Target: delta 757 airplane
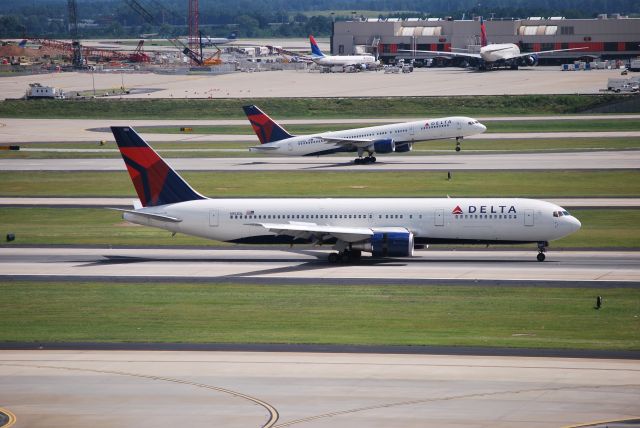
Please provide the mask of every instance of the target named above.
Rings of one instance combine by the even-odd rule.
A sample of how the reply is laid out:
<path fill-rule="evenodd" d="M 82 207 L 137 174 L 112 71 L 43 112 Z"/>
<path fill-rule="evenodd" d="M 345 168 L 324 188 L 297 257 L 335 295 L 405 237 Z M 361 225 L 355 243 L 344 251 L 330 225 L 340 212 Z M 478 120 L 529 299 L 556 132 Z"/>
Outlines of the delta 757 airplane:
<path fill-rule="evenodd" d="M 563 237 L 578 230 L 581 226 L 580 222 L 559 206 L 541 200 L 505 198 L 347 198 L 343 199 L 273 198 L 209 199 L 192 189 L 131 127 L 111 127 L 140 202 L 134 204 L 134 209 L 123 209 L 123 219 L 133 223 L 160 228 L 173 232 L 234 243 L 297 243 L 332 244 L 336 251 L 328 256 L 331 262 L 359 259 L 362 252 L 369 252 L 375 257 L 412 257 L 415 247 L 435 243 L 510 244 L 538 243 L 538 261 L 546 259 L 544 253 L 549 241 Z"/>
<path fill-rule="evenodd" d="M 460 142 L 464 137 L 478 134 L 486 131 L 486 127 L 477 120 L 467 117 L 448 117 L 360 128 L 298 136 L 292 135 L 257 107 L 252 105 L 242 107 L 262 145 L 250 147 L 250 151 L 267 152 L 291 156 L 316 156 L 342 152 L 357 152 L 356 164 L 375 162 L 374 153 L 411 152 L 414 142 L 431 140 L 456 138 L 456 151 L 460 151 Z M 366 151 L 368 157 L 362 157 Z"/>
<path fill-rule="evenodd" d="M 479 70 L 488 70 L 502 66 L 509 67 L 513 70 L 517 70 L 520 65 L 536 66 L 538 62 L 538 56 L 542 54 L 587 49 L 586 47 L 573 48 L 539 51 L 527 53 L 521 53 L 519 46 L 512 43 L 488 44 L 487 41 L 486 28 L 483 19 L 480 20 L 481 38 L 481 45 L 479 53 L 455 52 L 420 50 L 401 50 L 404 52 L 414 52 L 429 53 L 448 58 L 457 57 L 468 58 L 477 61 Z"/>

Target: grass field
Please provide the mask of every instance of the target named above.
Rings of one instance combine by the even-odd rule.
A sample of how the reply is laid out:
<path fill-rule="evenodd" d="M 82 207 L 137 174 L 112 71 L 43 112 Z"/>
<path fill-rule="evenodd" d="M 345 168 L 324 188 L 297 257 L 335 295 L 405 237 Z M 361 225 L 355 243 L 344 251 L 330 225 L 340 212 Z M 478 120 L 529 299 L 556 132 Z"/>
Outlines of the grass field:
<path fill-rule="evenodd" d="M 584 112 L 596 107 L 627 100 L 630 96 L 608 94 L 604 95 L 548 95 L 500 96 L 420 97 L 366 98 L 293 98 L 186 100 L 169 99 L 139 100 L 105 100 L 97 99 L 77 101 L 65 100 L 38 100 L 38 102 L 14 100 L 0 102 L 0 117 L 37 118 L 70 118 L 129 119 L 198 119 L 229 118 L 244 119 L 243 105 L 256 104 L 275 118 L 318 118 L 367 117 L 414 117 L 418 114 L 426 117 L 455 115 L 525 115 L 548 114 L 570 114 Z"/>
<path fill-rule="evenodd" d="M 0 284 L 1 302 L 0 341 L 50 341 L 240 343 L 371 344 L 398 345 L 443 345 L 626 350 L 640 350 L 638 319 L 640 313 L 640 289 L 575 289 L 464 287 L 460 286 L 352 286 L 183 284 L 138 284 L 9 282 Z M 604 297 L 603 310 L 593 310 L 596 294 Z"/>
<path fill-rule="evenodd" d="M 448 195 L 455 197 L 469 196 L 478 197 L 488 196 L 517 197 L 638 197 L 640 193 L 640 170 L 618 171 L 605 170 L 600 171 L 474 172 L 453 172 L 453 179 L 448 182 L 446 172 L 390 171 L 383 174 L 374 171 L 360 172 L 185 172 L 181 174 L 198 192 L 211 197 L 344 197 L 348 196 L 369 197 L 444 197 Z M 0 196 L 72 196 L 134 196 L 134 188 L 123 166 L 123 171 L 113 172 L 0 172 Z"/>
<path fill-rule="evenodd" d="M 129 224 L 121 219 L 121 213 L 111 210 L 99 208 L 28 208 L 0 207 L 0 237 L 13 232 L 17 239 L 8 245 L 64 245 L 68 244 L 87 245 L 170 246 L 207 246 L 221 243 L 179 234 L 173 237 L 169 231 Z M 582 229 L 574 234 L 560 240 L 552 242 L 552 249 L 559 248 L 640 248 L 640 210 L 624 209 L 580 209 L 571 211 L 582 223 Z"/>
<path fill-rule="evenodd" d="M 517 132 L 580 132 L 613 131 L 635 131 L 640 130 L 640 120 L 632 119 L 598 119 L 594 120 L 560 120 L 538 121 L 482 121 L 487 127 L 487 132 L 492 133 Z M 380 125 L 363 122 L 350 124 L 310 124 L 300 125 L 294 124 L 284 126 L 293 135 L 301 135 Z M 192 134 L 215 134 L 254 135 L 253 130 L 247 122 L 247 125 L 194 126 L 188 124 L 184 126 L 192 128 Z M 175 134 L 189 135 L 176 126 L 150 126 L 135 128 L 140 133 Z"/>

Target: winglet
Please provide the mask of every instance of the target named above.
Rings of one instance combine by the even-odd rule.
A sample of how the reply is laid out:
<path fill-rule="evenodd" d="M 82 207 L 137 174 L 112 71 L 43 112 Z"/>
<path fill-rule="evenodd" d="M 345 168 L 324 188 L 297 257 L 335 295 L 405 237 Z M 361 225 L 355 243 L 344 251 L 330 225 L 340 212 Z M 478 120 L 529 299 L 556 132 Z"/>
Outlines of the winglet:
<path fill-rule="evenodd" d="M 324 57 L 324 55 L 320 49 L 316 41 L 312 35 L 310 35 L 309 38 L 311 46 L 312 55 L 318 57 Z"/>
<path fill-rule="evenodd" d="M 191 188 L 187 182 L 183 179 L 130 127 L 115 127 L 111 128 L 128 171 L 141 203 L 142 207 L 163 205 L 206 198 Z"/>
<path fill-rule="evenodd" d="M 264 144 L 274 142 L 294 137 L 283 128 L 283 127 L 279 125 L 255 105 L 251 105 L 247 106 L 244 106 L 243 109 L 255 132 L 259 139 L 261 144 Z"/>

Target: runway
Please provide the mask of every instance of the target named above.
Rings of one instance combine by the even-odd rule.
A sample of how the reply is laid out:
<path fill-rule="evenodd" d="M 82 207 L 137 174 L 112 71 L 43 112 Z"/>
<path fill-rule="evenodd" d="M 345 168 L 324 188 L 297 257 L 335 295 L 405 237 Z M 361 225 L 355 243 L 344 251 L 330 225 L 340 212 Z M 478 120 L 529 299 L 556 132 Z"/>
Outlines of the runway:
<path fill-rule="evenodd" d="M 189 281 L 283 284 L 293 283 L 322 284 L 453 284 L 500 285 L 614 287 L 640 287 L 640 252 L 606 251 L 555 251 L 550 246 L 545 263 L 537 262 L 535 246 L 528 250 L 419 250 L 413 258 L 375 259 L 364 257 L 360 262 L 352 264 L 330 264 L 325 260 L 331 248 L 321 249 L 309 246 L 268 248 L 228 246 L 202 249 L 152 248 L 139 249 L 125 248 L 24 248 L 7 246 L 0 249 L 0 279 L 111 281 L 164 282 Z"/>
<path fill-rule="evenodd" d="M 112 427 L 116 426 L 161 427 L 185 426 L 192 427 L 345 427 L 492 427 L 555 428 L 589 422 L 637 417 L 640 391 L 640 367 L 637 360 L 554 358 L 528 358 L 485 356 L 303 353 L 98 351 L 41 351 L 1 351 L 0 356 L 0 403 L 17 417 L 16 427 Z"/>
<path fill-rule="evenodd" d="M 169 134 L 143 133 L 142 135 L 148 142 L 174 141 L 258 141 L 251 129 L 248 120 L 244 119 L 177 120 L 173 119 L 169 120 L 75 119 L 40 119 L 0 118 L 0 133 L 4 144 L 48 143 L 57 142 L 82 142 L 115 141 L 108 127 L 115 126 L 148 127 L 152 126 L 175 127 L 220 126 L 234 125 L 247 126 L 246 135 L 200 134 L 187 133 Z M 603 136 L 637 138 L 640 132 L 629 131 L 627 132 L 595 132 L 513 133 L 504 134 L 486 133 L 469 138 L 542 138 L 585 137 L 594 138 Z M 282 125 L 329 124 L 340 124 L 349 125 L 366 123 L 379 124 L 395 123 L 425 119 L 425 117 L 406 117 L 400 118 L 319 119 L 288 119 L 278 120 Z M 586 120 L 639 119 L 640 115 L 559 115 L 553 116 L 477 117 L 481 121 L 511 121 L 518 120 L 531 121 Z"/>
<path fill-rule="evenodd" d="M 350 157 L 329 156 L 325 157 L 198 158 L 176 158 L 167 160 L 171 167 L 179 171 L 297 171 L 301 170 L 322 171 L 395 171 L 399 170 L 432 171 L 483 170 L 555 170 L 614 169 L 637 169 L 640 164 L 640 150 L 608 151 L 555 153 L 463 154 L 419 156 L 380 155 L 376 164 L 363 165 L 355 165 Z M 122 159 L 7 159 L 0 159 L 0 170 L 7 171 L 125 171 Z"/>

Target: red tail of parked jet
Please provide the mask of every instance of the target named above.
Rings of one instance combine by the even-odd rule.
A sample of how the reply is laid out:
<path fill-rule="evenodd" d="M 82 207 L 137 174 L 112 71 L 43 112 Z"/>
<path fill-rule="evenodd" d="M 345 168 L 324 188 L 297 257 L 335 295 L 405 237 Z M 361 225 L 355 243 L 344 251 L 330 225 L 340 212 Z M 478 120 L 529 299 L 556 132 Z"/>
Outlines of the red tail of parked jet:
<path fill-rule="evenodd" d="M 143 207 L 164 205 L 174 203 L 206 198 L 195 191 L 130 127 L 111 127 L 111 128 L 128 171 L 141 203 Z"/>
<path fill-rule="evenodd" d="M 483 47 L 487 46 L 487 40 L 486 27 L 483 19 L 482 16 L 480 20 L 481 38 L 481 47 Z"/>

